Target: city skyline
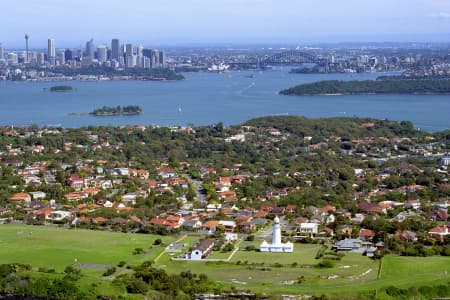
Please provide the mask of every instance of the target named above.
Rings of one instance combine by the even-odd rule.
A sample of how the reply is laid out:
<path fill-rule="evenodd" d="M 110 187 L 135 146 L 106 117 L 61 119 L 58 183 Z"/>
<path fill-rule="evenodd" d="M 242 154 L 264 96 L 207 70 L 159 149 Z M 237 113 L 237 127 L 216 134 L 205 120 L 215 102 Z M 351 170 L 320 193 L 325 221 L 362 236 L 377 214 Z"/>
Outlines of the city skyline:
<path fill-rule="evenodd" d="M 265 0 L 223 0 L 213 6 L 206 0 L 181 1 L 173 0 L 163 3 L 149 3 L 141 0 L 133 2 L 132 10 L 127 2 L 115 3 L 112 7 L 105 1 L 91 1 L 81 0 L 77 2 L 77 8 L 71 9 L 61 5 L 55 0 L 27 1 L 26 9 L 20 6 L 11 6 L 0 12 L 0 40 L 6 48 L 23 47 L 24 42 L 21 38 L 26 31 L 30 36 L 30 48 L 44 48 L 48 38 L 52 36 L 57 42 L 57 48 L 77 47 L 84 44 L 90 36 L 100 44 L 108 42 L 115 37 L 127 37 L 126 42 L 139 43 L 146 45 L 171 45 L 203 43 L 271 43 L 359 42 L 403 42 L 410 41 L 422 42 L 450 41 L 450 2 L 439 0 L 427 0 L 395 1 L 381 0 L 376 2 L 351 0 L 341 1 L 320 0 L 313 3 L 302 3 L 292 0 L 275 1 Z M 16 24 L 13 28 L 6 24 Z"/>

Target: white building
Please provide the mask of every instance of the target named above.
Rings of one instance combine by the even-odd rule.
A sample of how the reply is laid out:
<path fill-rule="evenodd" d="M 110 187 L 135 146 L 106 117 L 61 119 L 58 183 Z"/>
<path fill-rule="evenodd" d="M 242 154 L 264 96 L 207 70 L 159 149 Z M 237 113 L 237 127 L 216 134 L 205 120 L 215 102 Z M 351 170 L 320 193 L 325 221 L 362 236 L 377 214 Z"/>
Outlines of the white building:
<path fill-rule="evenodd" d="M 263 252 L 293 252 L 293 245 L 291 242 L 283 243 L 281 241 L 281 230 L 280 221 L 278 217 L 274 217 L 274 224 L 272 232 L 272 240 L 271 244 L 267 243 L 265 240 L 261 243 L 260 247 L 260 251 Z"/>
<path fill-rule="evenodd" d="M 311 235 L 312 236 L 318 233 L 318 229 L 319 225 L 316 223 L 302 223 L 301 222 L 299 230 L 301 232 L 299 233 Z"/>

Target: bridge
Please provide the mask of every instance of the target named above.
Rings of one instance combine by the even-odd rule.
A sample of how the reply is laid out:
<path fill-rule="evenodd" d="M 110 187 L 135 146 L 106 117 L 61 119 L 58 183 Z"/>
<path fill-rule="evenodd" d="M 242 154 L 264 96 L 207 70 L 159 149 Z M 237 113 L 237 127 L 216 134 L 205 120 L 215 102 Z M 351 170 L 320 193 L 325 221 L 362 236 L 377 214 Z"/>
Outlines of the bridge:
<path fill-rule="evenodd" d="M 266 67 L 270 65 L 292 64 L 313 63 L 326 66 L 327 64 L 327 59 L 322 58 L 314 54 L 303 51 L 294 50 L 290 50 L 279 53 L 260 59 L 259 65 L 262 68 Z"/>
<path fill-rule="evenodd" d="M 303 51 L 294 50 L 290 50 L 270 55 L 260 57 L 256 60 L 249 61 L 235 62 L 228 62 L 226 63 L 232 66 L 251 66 L 263 69 L 269 66 L 276 65 L 296 65 L 304 63 L 314 63 L 321 66 L 328 67 L 328 59 L 320 57 L 312 53 L 307 52 Z"/>

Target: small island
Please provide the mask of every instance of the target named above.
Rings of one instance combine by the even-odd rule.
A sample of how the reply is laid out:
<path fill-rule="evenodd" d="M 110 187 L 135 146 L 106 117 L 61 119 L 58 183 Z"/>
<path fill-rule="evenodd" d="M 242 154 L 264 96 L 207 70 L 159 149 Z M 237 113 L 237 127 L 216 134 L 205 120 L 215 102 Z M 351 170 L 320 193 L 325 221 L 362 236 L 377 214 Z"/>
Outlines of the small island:
<path fill-rule="evenodd" d="M 132 105 L 127 106 L 121 107 L 122 106 L 112 107 L 104 106 L 101 108 L 96 109 L 93 111 L 89 113 L 89 115 L 98 116 L 106 116 L 131 115 L 135 115 L 142 114 L 143 110 L 138 106 Z"/>
<path fill-rule="evenodd" d="M 51 93 L 52 92 L 68 92 L 73 90 L 73 87 L 65 85 L 60 85 L 62 86 L 54 86 L 49 89 Z M 43 89 L 46 90 L 46 89 L 47 88 Z"/>
<path fill-rule="evenodd" d="M 332 80 L 322 81 L 311 83 L 298 85 L 288 89 L 280 91 L 280 94 L 285 95 L 311 96 L 314 95 L 349 95 L 372 94 L 450 94 L 450 79 L 425 79 L 421 80 L 417 79 L 393 79 L 387 78 L 382 80 L 346 81 Z"/>

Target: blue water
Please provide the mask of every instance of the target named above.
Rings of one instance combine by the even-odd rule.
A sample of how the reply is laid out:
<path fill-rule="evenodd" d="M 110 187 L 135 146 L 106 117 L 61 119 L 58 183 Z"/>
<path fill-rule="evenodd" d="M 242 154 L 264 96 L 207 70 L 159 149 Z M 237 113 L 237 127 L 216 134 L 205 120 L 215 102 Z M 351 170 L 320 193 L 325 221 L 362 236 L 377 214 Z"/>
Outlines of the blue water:
<path fill-rule="evenodd" d="M 108 81 L 51 83 L 47 82 L 0 82 L 0 125 L 28 125 L 32 124 L 71 127 L 90 125 L 189 125 L 207 125 L 222 122 L 227 125 L 238 124 L 254 117 L 283 114 L 313 117 L 348 116 L 371 117 L 395 120 L 410 120 L 419 128 L 429 131 L 436 131 L 450 129 L 450 95 L 376 95 L 299 97 L 278 95 L 278 91 L 302 83 L 328 79 L 359 80 L 376 78 L 379 74 L 287 74 L 290 68 L 286 67 L 262 72 L 254 71 L 231 72 L 222 74 L 202 73 L 185 73 L 186 80 L 174 82 Z M 144 110 L 144 114 L 136 116 L 98 117 L 86 116 L 68 116 L 70 112 L 85 113 L 104 105 L 111 106 L 138 105 Z M 72 85 L 77 90 L 67 93 L 51 93 L 42 89 L 61 84 Z M 245 77 L 252 74 L 253 78 Z"/>

